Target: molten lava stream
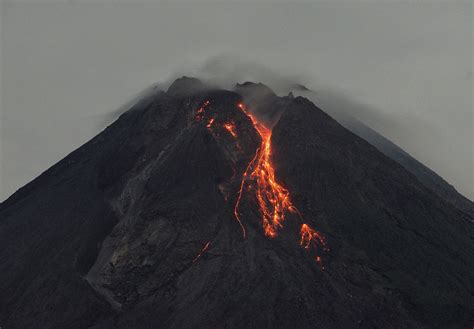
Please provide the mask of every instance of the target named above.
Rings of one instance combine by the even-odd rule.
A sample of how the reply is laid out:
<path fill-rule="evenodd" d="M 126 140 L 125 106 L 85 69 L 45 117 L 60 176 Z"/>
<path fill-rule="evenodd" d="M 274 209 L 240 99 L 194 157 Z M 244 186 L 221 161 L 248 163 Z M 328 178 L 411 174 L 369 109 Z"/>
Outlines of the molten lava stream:
<path fill-rule="evenodd" d="M 251 177 L 257 180 L 257 189 L 256 194 L 262 217 L 265 234 L 271 237 L 275 237 L 278 229 L 282 227 L 282 223 L 285 218 L 285 210 L 291 211 L 293 207 L 289 199 L 289 192 L 278 183 L 275 178 L 274 168 L 270 159 L 271 153 L 271 131 L 260 124 L 255 127 L 262 137 L 262 143 L 255 168 L 251 174 Z"/>
<path fill-rule="evenodd" d="M 313 246 L 316 252 L 318 249 L 318 245 L 322 246 L 325 251 L 330 250 L 327 246 L 324 238 L 321 234 L 310 227 L 307 224 L 303 223 L 300 230 L 300 245 L 306 249 L 310 249 L 310 246 Z M 321 258 L 318 254 L 316 257 L 316 261 L 319 263 L 321 262 Z"/>
<path fill-rule="evenodd" d="M 285 219 L 285 211 L 298 212 L 290 200 L 288 191 L 277 182 L 275 178 L 275 172 L 271 158 L 271 141 L 272 131 L 259 122 L 249 113 L 245 109 L 243 104 L 238 105 L 251 120 L 254 126 L 261 138 L 261 147 L 257 150 L 255 158 L 251 161 L 244 175 L 239 193 L 238 203 L 240 202 L 244 181 L 249 178 L 256 182 L 256 197 L 258 202 L 265 234 L 270 237 L 275 237 L 279 228 L 282 228 L 282 224 Z M 239 203 L 236 204 L 236 216 L 238 213 L 237 208 Z"/>
<path fill-rule="evenodd" d="M 195 262 L 207 251 L 210 245 L 211 241 L 208 241 L 203 247 L 196 257 L 194 258 L 192 262 L 194 263 Z"/>
<path fill-rule="evenodd" d="M 247 112 L 243 104 L 238 104 L 239 108 L 250 118 L 254 126 L 261 138 L 261 145 L 257 150 L 255 156 L 248 165 L 243 175 L 237 200 L 234 210 L 235 217 L 241 226 L 245 238 L 245 230 L 239 216 L 238 209 L 245 186 L 246 179 L 256 183 L 255 191 L 260 213 L 262 217 L 262 223 L 265 235 L 272 238 L 277 236 L 278 230 L 283 227 L 286 212 L 295 213 L 302 219 L 300 213 L 290 200 L 289 191 L 279 184 L 275 177 L 275 172 L 273 164 L 271 160 L 271 142 L 272 130 L 257 121 L 251 114 Z M 302 224 L 300 232 L 301 239 L 299 244 L 308 250 L 312 244 L 317 253 L 319 244 L 326 250 L 327 250 L 323 236 L 318 232 L 309 227 L 307 224 Z M 316 259 L 319 263 L 321 259 L 318 255 Z"/>
<path fill-rule="evenodd" d="M 235 124 L 232 122 L 230 123 L 226 123 L 223 125 L 226 130 L 230 133 L 233 138 L 237 138 L 238 136 L 236 130 Z"/>
<path fill-rule="evenodd" d="M 251 120 L 255 129 L 261 137 L 261 145 L 256 151 L 255 155 L 247 166 L 241 181 L 236 203 L 234 209 L 234 215 L 242 230 L 244 238 L 246 237 L 246 231 L 239 214 L 239 208 L 246 185 L 246 181 L 250 181 L 248 187 L 254 191 L 262 218 L 262 225 L 266 236 L 273 238 L 277 236 L 278 230 L 282 228 L 286 212 L 296 213 L 302 221 L 301 215 L 297 208 L 293 205 L 290 199 L 289 191 L 282 186 L 276 181 L 274 168 L 271 158 L 271 144 L 272 130 L 257 121 L 245 108 L 244 104 L 238 104 L 238 106 Z M 306 249 L 313 247 L 316 253 L 318 252 L 318 247 L 322 246 L 324 250 L 329 250 L 322 235 L 303 222 L 300 231 L 300 245 Z M 203 120 L 206 113 L 206 108 L 210 105 L 210 101 L 206 100 L 197 111 L 195 115 L 195 120 L 199 122 Z M 234 122 L 225 122 L 222 125 L 233 138 L 238 139 L 236 127 Z M 210 242 L 208 242 L 192 262 L 197 261 L 205 251 L 209 248 Z M 211 132 L 215 123 L 215 118 L 209 118 L 206 126 Z M 321 258 L 318 254 L 315 259 L 320 264 Z"/>

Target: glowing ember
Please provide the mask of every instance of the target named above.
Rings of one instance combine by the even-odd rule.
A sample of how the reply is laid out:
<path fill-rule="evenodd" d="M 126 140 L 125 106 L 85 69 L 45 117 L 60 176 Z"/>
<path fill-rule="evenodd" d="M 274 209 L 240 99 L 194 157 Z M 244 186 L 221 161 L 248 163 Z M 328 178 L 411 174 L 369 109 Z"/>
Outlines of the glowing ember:
<path fill-rule="evenodd" d="M 215 119 L 214 121 L 214 118 L 211 118 L 208 123 L 206 127 L 209 128 L 211 128 L 213 123 L 214 123 Z"/>
<path fill-rule="evenodd" d="M 224 128 L 235 138 L 237 138 L 236 128 L 234 123 L 233 122 L 231 123 L 226 123 L 224 124 Z"/>
<path fill-rule="evenodd" d="M 208 249 L 210 245 L 210 241 L 208 241 L 204 246 L 202 249 L 192 262 L 194 263 L 195 262 L 199 259 L 206 250 L 208 250 Z"/>
<path fill-rule="evenodd" d="M 297 212 L 296 208 L 292 204 L 289 197 L 289 192 L 276 181 L 274 168 L 271 159 L 271 137 L 272 131 L 256 120 L 251 114 L 247 112 L 243 104 L 237 104 L 251 120 L 255 128 L 261 137 L 262 141 L 261 146 L 257 151 L 256 156 L 252 161 L 244 174 L 239 195 L 239 200 L 244 185 L 244 181 L 249 178 L 255 181 L 256 181 L 256 196 L 259 204 L 259 208 L 262 218 L 262 222 L 265 234 L 270 237 L 275 237 L 279 228 L 283 227 L 282 223 L 285 219 L 285 211 Z M 252 165 L 253 168 L 248 178 L 248 170 Z"/>
<path fill-rule="evenodd" d="M 324 250 L 328 251 L 329 249 L 326 244 L 324 237 L 320 233 L 316 231 L 306 224 L 302 224 L 300 231 L 300 245 L 308 251 L 312 246 L 316 253 L 318 250 L 318 246 L 321 245 Z M 320 264 L 322 261 L 321 257 L 318 254 L 316 257 L 316 262 Z"/>
<path fill-rule="evenodd" d="M 309 249 L 312 244 L 316 246 L 319 244 L 326 248 L 326 244 L 324 238 L 320 233 L 316 231 L 306 224 L 302 224 L 301 226 L 300 233 L 301 238 L 300 239 L 300 245 L 304 247 L 305 249 Z"/>
<path fill-rule="evenodd" d="M 199 122 L 200 121 L 204 118 L 205 110 L 208 105 L 209 107 L 210 101 L 208 100 L 206 100 L 196 112 L 195 116 L 195 120 Z"/>

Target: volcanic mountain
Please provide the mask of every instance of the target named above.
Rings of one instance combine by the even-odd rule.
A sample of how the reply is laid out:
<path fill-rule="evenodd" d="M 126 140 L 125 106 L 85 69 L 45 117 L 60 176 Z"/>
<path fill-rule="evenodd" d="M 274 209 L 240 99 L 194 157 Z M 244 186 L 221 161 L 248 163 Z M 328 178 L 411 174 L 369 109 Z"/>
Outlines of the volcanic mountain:
<path fill-rule="evenodd" d="M 366 106 L 353 102 L 344 95 L 327 89 L 320 95 L 312 90 L 303 85 L 297 84 L 288 87 L 288 89 L 303 96 L 308 97 L 313 100 L 337 121 L 352 132 L 366 140 L 386 155 L 400 164 L 417 178 L 422 184 L 459 209 L 474 216 L 474 203 L 461 194 L 450 184 L 429 168 L 417 160 L 398 146 L 373 129 L 362 122 L 358 117 L 367 111 Z"/>
<path fill-rule="evenodd" d="M 243 83 L 231 91 L 208 87 L 197 79 L 183 78 L 176 80 L 166 92 L 153 90 L 105 130 L 0 204 L 0 327 L 6 328 L 329 328 L 464 328 L 472 325 L 474 316 L 474 233 L 472 211 L 461 209 L 419 180 L 413 173 L 343 126 L 304 97 L 279 97 L 263 84 Z"/>

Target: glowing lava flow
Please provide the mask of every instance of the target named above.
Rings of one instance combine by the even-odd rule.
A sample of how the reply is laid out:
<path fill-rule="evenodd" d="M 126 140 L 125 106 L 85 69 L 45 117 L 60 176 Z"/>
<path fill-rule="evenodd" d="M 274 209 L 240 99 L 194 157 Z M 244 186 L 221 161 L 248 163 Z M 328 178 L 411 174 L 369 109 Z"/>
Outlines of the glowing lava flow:
<path fill-rule="evenodd" d="M 195 116 L 195 120 L 199 122 L 200 121 L 204 118 L 206 107 L 208 107 L 210 105 L 210 101 L 208 100 L 206 100 L 196 112 Z"/>
<path fill-rule="evenodd" d="M 257 158 L 257 157 L 259 153 L 259 149 L 257 149 L 257 151 L 254 157 L 249 163 L 243 175 L 239 190 L 237 201 L 234 208 L 234 214 L 236 218 L 236 219 L 241 227 L 243 233 L 244 239 L 246 236 L 246 232 L 245 228 L 242 223 L 240 217 L 238 210 L 243 192 L 245 181 L 249 175 L 249 173 L 253 164 Z"/>
<path fill-rule="evenodd" d="M 200 258 L 205 251 L 207 251 L 210 245 L 210 241 L 208 241 L 204 246 L 197 256 L 196 256 L 192 262 L 194 263 L 195 262 Z"/>
<path fill-rule="evenodd" d="M 255 163 L 254 167 L 250 174 L 249 178 L 255 180 L 257 184 L 256 189 L 256 195 L 262 218 L 262 222 L 265 234 L 270 237 L 275 237 L 279 228 L 281 228 L 284 220 L 286 211 L 297 213 L 298 211 L 291 202 L 289 196 L 289 192 L 276 181 L 274 168 L 271 159 L 271 139 L 272 131 L 259 122 L 249 113 L 245 109 L 243 104 L 238 105 L 251 120 L 255 128 L 261 137 L 262 141 L 261 146 L 256 153 L 256 159 L 252 160 L 244 175 L 241 186 L 247 178 L 249 168 Z M 243 192 L 241 188 L 239 195 Z"/>
<path fill-rule="evenodd" d="M 245 236 L 245 230 L 241 222 L 238 210 L 245 185 L 245 182 L 249 179 L 256 182 L 255 192 L 259 206 L 259 210 L 262 217 L 262 223 L 265 235 L 272 238 L 277 236 L 278 230 L 283 227 L 286 212 L 295 213 L 302 219 L 298 210 L 292 203 L 289 195 L 289 191 L 282 186 L 276 181 L 275 172 L 271 158 L 271 142 L 272 130 L 257 121 L 251 114 L 247 112 L 243 104 L 238 104 L 239 108 L 250 118 L 254 126 L 261 138 L 261 146 L 257 150 L 255 156 L 248 165 L 243 175 L 237 200 L 234 210 L 234 214 L 242 228 Z M 328 251 L 323 235 L 303 223 L 300 232 L 301 239 L 299 244 L 308 250 L 312 245 L 316 251 L 319 244 Z M 322 259 L 317 255 L 316 259 L 319 263 Z"/>
<path fill-rule="evenodd" d="M 310 249 L 311 244 L 313 246 L 316 251 L 319 244 L 320 245 L 326 250 L 328 250 L 324 237 L 318 232 L 313 229 L 306 224 L 305 223 L 301 225 L 300 234 L 301 238 L 300 239 L 300 246 L 304 247 L 306 249 Z M 318 254 L 318 256 L 316 256 L 316 260 L 319 264 L 321 262 L 321 258 Z"/>
<path fill-rule="evenodd" d="M 302 222 L 302 217 L 300 213 L 290 200 L 289 191 L 282 186 L 276 181 L 274 168 L 271 158 L 271 142 L 272 130 L 257 121 L 254 116 L 248 112 L 243 104 L 238 104 L 238 106 L 251 120 L 255 129 L 261 137 L 261 146 L 257 149 L 255 154 L 251 161 L 249 162 L 243 175 L 234 209 L 234 215 L 242 230 L 244 238 L 246 237 L 246 231 L 239 214 L 239 208 L 245 188 L 251 189 L 255 194 L 262 219 L 262 225 L 266 236 L 273 238 L 277 236 L 279 229 L 283 228 L 286 212 L 296 213 Z M 312 247 L 316 253 L 316 261 L 320 264 L 321 258 L 318 254 L 320 245 L 326 252 L 328 249 L 324 237 L 318 232 L 311 228 L 308 224 L 302 223 L 300 231 L 300 246 L 308 250 Z M 195 115 L 195 119 L 198 123 L 204 119 L 206 108 L 210 105 L 210 101 L 206 100 L 197 111 Z M 234 122 L 226 122 L 221 125 L 235 140 L 238 136 L 236 127 Z M 215 118 L 210 118 L 207 123 L 206 127 L 212 132 L 213 128 L 216 123 Z M 192 262 L 197 261 L 205 251 L 209 248 L 210 242 L 207 242 L 201 251 Z M 240 149 L 239 142 L 237 141 L 238 150 Z"/>
<path fill-rule="evenodd" d="M 233 136 L 231 137 L 237 138 L 236 128 L 234 123 L 232 122 L 230 123 L 226 123 L 224 124 L 224 128 Z"/>
<path fill-rule="evenodd" d="M 212 118 L 211 118 L 208 123 L 206 127 L 209 129 L 211 128 L 215 120 Z"/>

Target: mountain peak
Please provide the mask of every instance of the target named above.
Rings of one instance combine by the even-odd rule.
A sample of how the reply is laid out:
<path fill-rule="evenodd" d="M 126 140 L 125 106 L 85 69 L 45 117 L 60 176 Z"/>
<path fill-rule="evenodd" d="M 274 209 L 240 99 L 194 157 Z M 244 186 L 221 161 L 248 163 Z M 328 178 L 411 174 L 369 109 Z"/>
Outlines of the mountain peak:
<path fill-rule="evenodd" d="M 172 96 L 184 96 L 194 94 L 202 91 L 206 88 L 204 84 L 199 79 L 192 77 L 183 76 L 183 77 L 176 79 L 170 86 L 167 91 L 168 94 Z"/>
<path fill-rule="evenodd" d="M 266 85 L 262 83 L 256 83 L 248 81 L 240 84 L 238 82 L 235 86 L 235 91 L 243 95 L 252 101 L 260 101 L 266 98 L 271 97 L 275 97 L 276 95 L 271 88 Z"/>

